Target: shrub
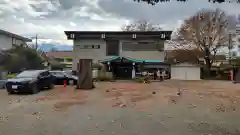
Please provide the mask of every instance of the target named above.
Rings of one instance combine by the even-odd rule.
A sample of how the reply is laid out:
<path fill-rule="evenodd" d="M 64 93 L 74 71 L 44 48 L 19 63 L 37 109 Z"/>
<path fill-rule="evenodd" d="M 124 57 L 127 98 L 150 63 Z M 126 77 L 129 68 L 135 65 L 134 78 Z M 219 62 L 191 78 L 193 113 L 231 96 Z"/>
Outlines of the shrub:
<path fill-rule="evenodd" d="M 102 68 L 102 65 L 99 63 L 93 63 L 92 68 L 98 69 Z"/>
<path fill-rule="evenodd" d="M 16 76 L 16 74 L 8 74 L 7 77 L 9 79 L 17 77 Z"/>
<path fill-rule="evenodd" d="M 150 83 L 149 79 L 146 75 L 146 77 L 137 77 L 133 80 L 136 82 L 141 83 Z"/>
<path fill-rule="evenodd" d="M 109 81 L 113 80 L 113 78 L 109 76 L 105 75 L 100 75 L 102 76 L 99 76 L 95 79 L 98 81 Z"/>

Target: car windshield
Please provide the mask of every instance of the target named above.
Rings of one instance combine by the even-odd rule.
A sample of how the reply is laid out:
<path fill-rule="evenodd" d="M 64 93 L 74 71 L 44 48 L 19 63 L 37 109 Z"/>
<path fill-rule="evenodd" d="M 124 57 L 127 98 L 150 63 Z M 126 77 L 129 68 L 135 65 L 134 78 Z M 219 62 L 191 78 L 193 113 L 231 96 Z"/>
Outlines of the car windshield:
<path fill-rule="evenodd" d="M 37 71 L 24 71 L 20 73 L 15 77 L 18 78 L 34 78 L 38 76 L 39 74 L 39 72 Z"/>
<path fill-rule="evenodd" d="M 59 72 L 58 71 L 54 72 L 51 72 L 52 75 L 57 76 L 62 76 L 67 75 L 63 72 Z"/>
<path fill-rule="evenodd" d="M 63 73 L 69 76 L 72 76 L 72 72 L 68 71 L 66 71 Z"/>

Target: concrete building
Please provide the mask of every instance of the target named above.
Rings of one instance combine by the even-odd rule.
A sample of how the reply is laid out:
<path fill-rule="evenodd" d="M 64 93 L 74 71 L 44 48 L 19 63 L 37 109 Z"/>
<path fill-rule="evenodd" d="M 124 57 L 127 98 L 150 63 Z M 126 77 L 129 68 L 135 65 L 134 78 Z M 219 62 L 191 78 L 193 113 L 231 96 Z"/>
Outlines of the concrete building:
<path fill-rule="evenodd" d="M 15 45 L 26 45 L 26 42 L 31 42 L 32 40 L 21 36 L 10 32 L 5 31 L 0 29 L 0 53 L 3 50 L 7 50 L 12 48 Z M 2 71 L 2 68 L 0 64 L 0 79 L 3 78 L 5 78 L 5 75 L 6 73 Z"/>
<path fill-rule="evenodd" d="M 0 30 L 0 49 L 5 50 L 12 48 L 15 45 L 26 45 L 27 42 L 31 42 L 32 40 L 16 34 L 2 30 Z"/>
<path fill-rule="evenodd" d="M 194 64 L 186 62 L 181 62 L 183 63 L 178 63 L 174 65 L 171 66 L 171 79 L 182 80 L 200 80 L 200 78 L 201 70 L 199 65 Z"/>
<path fill-rule="evenodd" d="M 72 59 L 73 52 L 71 51 L 54 51 L 52 52 L 47 52 L 45 53 L 47 57 L 53 58 L 55 60 L 61 63 L 62 64 L 64 64 L 67 69 L 72 69 L 73 60 Z"/>
<path fill-rule="evenodd" d="M 121 31 L 115 32 L 101 31 L 65 31 L 66 36 L 69 40 L 73 40 L 74 45 L 73 48 L 73 70 L 77 70 L 77 64 L 79 59 L 93 59 L 94 62 L 99 62 L 104 63 L 115 76 L 121 78 L 134 78 L 137 73 L 140 69 L 138 68 L 142 67 L 149 70 L 153 69 L 162 68 L 170 68 L 164 61 L 165 56 L 164 47 L 164 40 L 170 40 L 172 31 L 162 31 L 140 32 L 132 32 L 134 31 L 126 32 Z"/>

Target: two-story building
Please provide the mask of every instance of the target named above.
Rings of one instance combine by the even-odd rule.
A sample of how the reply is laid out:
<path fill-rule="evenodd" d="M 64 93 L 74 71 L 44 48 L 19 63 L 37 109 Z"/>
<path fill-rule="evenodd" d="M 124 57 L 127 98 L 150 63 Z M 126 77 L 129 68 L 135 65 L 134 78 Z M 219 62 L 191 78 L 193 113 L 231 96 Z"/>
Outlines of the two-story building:
<path fill-rule="evenodd" d="M 0 53 L 3 50 L 7 50 L 12 48 L 15 45 L 26 45 L 26 42 L 31 42 L 32 40 L 16 34 L 6 31 L 0 29 Z M 2 71 L 2 68 L 0 64 L 0 79 L 3 78 L 5 78 L 5 72 Z"/>
<path fill-rule="evenodd" d="M 113 74 L 118 78 L 134 78 L 136 74 L 142 68 L 150 70 L 155 70 L 159 68 L 166 68 L 170 67 L 164 62 L 165 55 L 164 48 L 164 40 L 170 40 L 172 31 L 153 31 L 143 32 L 129 31 L 125 32 L 121 31 L 114 32 L 104 31 L 65 31 L 66 36 L 69 40 L 73 40 L 74 47 L 73 48 L 73 70 L 77 70 L 77 64 L 80 59 L 93 59 L 93 62 L 99 62 L 104 63 Z"/>
<path fill-rule="evenodd" d="M 6 31 L 0 29 L 0 49 L 5 50 L 12 48 L 15 45 L 26 45 L 27 42 L 31 42 L 32 40 L 16 34 Z"/>
<path fill-rule="evenodd" d="M 52 58 L 57 61 L 61 63 L 62 64 L 64 64 L 66 69 L 72 69 L 73 59 L 72 61 L 72 56 L 73 52 L 71 51 L 54 51 L 50 52 L 47 52 L 45 53 L 47 57 Z"/>

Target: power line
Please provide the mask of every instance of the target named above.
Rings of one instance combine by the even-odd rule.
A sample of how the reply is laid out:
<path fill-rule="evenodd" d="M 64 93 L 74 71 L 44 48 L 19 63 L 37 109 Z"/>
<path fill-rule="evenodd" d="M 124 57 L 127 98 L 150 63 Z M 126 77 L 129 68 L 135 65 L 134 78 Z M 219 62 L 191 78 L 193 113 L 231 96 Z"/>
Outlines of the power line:
<path fill-rule="evenodd" d="M 35 43 L 36 42 L 35 46 L 37 50 L 38 48 L 38 41 L 37 43 L 38 39 L 38 35 L 36 33 L 36 38 L 34 39 L 36 39 Z"/>

